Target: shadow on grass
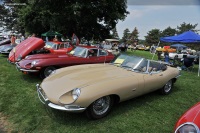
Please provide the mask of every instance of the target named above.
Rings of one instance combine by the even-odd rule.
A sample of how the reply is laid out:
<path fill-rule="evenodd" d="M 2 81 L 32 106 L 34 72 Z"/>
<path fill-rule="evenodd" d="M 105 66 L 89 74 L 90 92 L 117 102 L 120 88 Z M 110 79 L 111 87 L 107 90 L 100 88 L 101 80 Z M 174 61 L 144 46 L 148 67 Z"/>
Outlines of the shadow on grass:
<path fill-rule="evenodd" d="M 30 83 L 36 82 L 37 83 L 41 83 L 42 81 L 42 80 L 38 75 L 32 74 L 25 74 L 21 73 L 21 76 L 22 80 L 23 80 Z"/>

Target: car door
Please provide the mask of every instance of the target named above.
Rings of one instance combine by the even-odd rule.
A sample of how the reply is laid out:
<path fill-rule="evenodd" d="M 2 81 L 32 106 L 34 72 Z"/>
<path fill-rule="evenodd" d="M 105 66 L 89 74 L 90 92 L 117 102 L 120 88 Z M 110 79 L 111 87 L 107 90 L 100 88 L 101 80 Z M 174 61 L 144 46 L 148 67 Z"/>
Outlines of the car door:
<path fill-rule="evenodd" d="M 163 64 L 158 63 L 160 62 L 149 61 L 147 69 L 147 73 L 144 76 L 144 89 L 148 92 L 153 91 L 162 87 L 163 87 L 166 82 L 166 78 L 165 76 L 164 69 L 162 69 L 163 65 Z"/>
<path fill-rule="evenodd" d="M 96 48 L 90 48 L 92 49 L 88 49 L 87 53 L 86 62 L 91 64 L 98 63 L 102 63 L 101 59 L 100 61 L 99 59 L 100 59 L 98 55 L 98 49 Z"/>

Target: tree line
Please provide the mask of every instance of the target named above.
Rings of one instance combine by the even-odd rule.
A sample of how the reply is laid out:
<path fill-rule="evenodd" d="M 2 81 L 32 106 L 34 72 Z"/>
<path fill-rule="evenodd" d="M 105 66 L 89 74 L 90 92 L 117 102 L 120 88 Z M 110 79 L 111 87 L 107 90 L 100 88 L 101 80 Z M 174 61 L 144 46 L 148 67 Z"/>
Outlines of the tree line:
<path fill-rule="evenodd" d="M 139 32 L 136 26 L 131 33 L 127 27 L 125 30 L 124 29 L 122 40 L 121 38 L 121 42 L 126 42 L 124 43 L 132 44 L 136 43 L 137 44 L 139 42 L 149 46 L 154 45 L 152 44 L 157 45 L 160 40 L 160 37 L 164 37 L 177 35 L 189 30 L 193 31 L 197 33 L 198 30 L 196 28 L 198 24 L 192 24 L 183 22 L 184 23 L 180 24 L 181 25 L 176 27 L 178 28 L 171 28 L 170 26 L 165 29 L 162 31 L 159 29 L 153 29 L 147 32 L 147 35 L 145 36 L 145 40 L 140 40 L 138 39 L 139 35 Z M 161 42 L 160 46 L 168 45 L 170 44 L 162 42 Z M 117 34 L 116 32 L 115 34 Z"/>

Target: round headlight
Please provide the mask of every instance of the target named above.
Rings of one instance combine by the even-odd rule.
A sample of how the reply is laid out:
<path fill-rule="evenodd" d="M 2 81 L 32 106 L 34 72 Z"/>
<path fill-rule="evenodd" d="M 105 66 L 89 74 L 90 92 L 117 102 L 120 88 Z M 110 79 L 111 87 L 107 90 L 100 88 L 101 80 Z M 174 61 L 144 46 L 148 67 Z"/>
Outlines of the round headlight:
<path fill-rule="evenodd" d="M 77 100 L 80 95 L 81 91 L 79 88 L 77 88 L 72 91 L 72 96 L 74 100 Z"/>
<path fill-rule="evenodd" d="M 197 126 L 196 126 L 192 124 L 186 124 L 181 126 L 174 132 L 177 133 L 198 133 L 198 129 Z"/>
<path fill-rule="evenodd" d="M 31 66 L 32 67 L 34 67 L 36 65 L 37 61 L 32 61 Z"/>

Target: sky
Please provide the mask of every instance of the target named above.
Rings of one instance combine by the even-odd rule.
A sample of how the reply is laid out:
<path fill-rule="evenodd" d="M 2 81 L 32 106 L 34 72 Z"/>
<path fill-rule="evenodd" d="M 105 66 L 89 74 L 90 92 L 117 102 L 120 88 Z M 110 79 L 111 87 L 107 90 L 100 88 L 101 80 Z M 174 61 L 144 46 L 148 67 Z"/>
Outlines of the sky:
<path fill-rule="evenodd" d="M 200 4 L 200 0 L 148 0 L 128 0 L 128 6 L 127 10 L 131 13 L 127 15 L 127 16 L 124 21 L 119 21 L 117 25 L 117 31 L 120 38 L 122 38 L 124 30 L 127 28 L 132 32 L 136 26 L 139 32 L 139 39 L 144 39 L 144 35 L 145 37 L 150 30 L 154 29 L 160 29 L 161 31 L 165 29 L 170 26 L 172 28 L 177 28 L 177 26 L 180 26 L 184 21 L 187 25 L 189 23 L 193 25 L 198 24 L 196 28 L 198 30 L 200 30 Z M 200 31 L 198 32 L 200 35 Z"/>

